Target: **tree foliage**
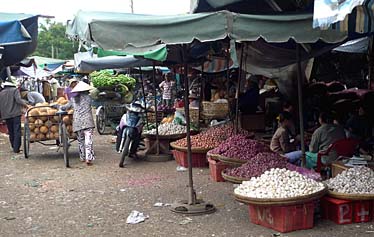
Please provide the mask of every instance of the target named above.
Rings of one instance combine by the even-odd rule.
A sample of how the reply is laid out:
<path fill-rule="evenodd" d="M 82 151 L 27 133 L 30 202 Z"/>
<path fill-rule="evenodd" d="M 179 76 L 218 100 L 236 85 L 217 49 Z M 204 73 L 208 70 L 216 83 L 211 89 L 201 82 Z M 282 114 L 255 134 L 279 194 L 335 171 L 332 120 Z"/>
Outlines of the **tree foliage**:
<path fill-rule="evenodd" d="M 74 55 L 77 51 L 78 47 L 78 43 L 70 40 L 65 36 L 66 25 L 59 22 L 53 22 L 49 20 L 46 20 L 45 23 L 41 23 L 39 27 L 38 43 L 37 48 L 33 55 L 52 58 L 63 59 L 73 59 Z M 53 49 L 53 56 L 52 53 L 52 47 Z"/>

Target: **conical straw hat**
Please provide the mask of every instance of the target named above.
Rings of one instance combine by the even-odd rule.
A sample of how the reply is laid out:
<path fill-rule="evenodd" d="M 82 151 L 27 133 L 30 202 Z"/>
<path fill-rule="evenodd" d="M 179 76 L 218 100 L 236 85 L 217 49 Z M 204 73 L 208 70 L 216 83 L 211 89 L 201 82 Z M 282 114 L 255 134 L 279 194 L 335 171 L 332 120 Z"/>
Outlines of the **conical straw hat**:
<path fill-rule="evenodd" d="M 81 92 L 88 91 L 94 88 L 92 87 L 86 83 L 82 81 L 81 81 L 73 88 L 72 92 Z"/>

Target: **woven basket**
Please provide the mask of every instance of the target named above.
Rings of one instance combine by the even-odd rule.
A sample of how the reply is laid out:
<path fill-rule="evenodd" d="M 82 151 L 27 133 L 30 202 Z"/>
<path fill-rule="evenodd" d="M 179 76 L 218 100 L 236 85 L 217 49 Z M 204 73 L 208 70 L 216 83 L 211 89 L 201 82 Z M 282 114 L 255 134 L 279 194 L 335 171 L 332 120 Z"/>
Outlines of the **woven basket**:
<path fill-rule="evenodd" d="M 214 148 L 196 148 L 192 147 L 191 150 L 192 153 L 206 153 L 210 150 Z M 171 145 L 170 146 L 175 149 L 181 151 L 187 152 L 187 147 L 182 147 L 177 145 L 173 142 L 169 144 Z"/>
<path fill-rule="evenodd" d="M 198 123 L 199 121 L 199 109 L 197 108 L 190 107 L 189 110 L 190 121 L 194 123 Z M 176 108 L 176 112 L 177 111 L 184 115 L 185 113 L 185 109 L 183 108 Z"/>
<path fill-rule="evenodd" d="M 348 194 L 336 192 L 330 190 L 329 189 L 327 193 L 328 195 L 328 196 L 339 199 L 348 200 L 357 200 L 355 201 L 364 200 L 374 200 L 374 194 Z"/>
<path fill-rule="evenodd" d="M 218 155 L 218 159 L 223 162 L 229 164 L 237 166 L 240 166 L 248 162 L 247 160 L 243 160 L 239 159 L 226 157 L 224 156 Z"/>
<path fill-rule="evenodd" d="M 156 113 L 154 112 L 147 112 L 147 118 L 149 123 L 155 123 L 156 121 L 156 115 L 155 117 Z M 162 120 L 164 116 L 164 113 L 163 112 L 159 112 L 158 110 L 157 116 L 157 120 L 159 124 Z"/>
<path fill-rule="evenodd" d="M 203 101 L 202 104 L 202 115 L 204 119 L 223 119 L 227 117 L 229 112 L 229 107 L 228 103 L 217 103 L 205 101 Z"/>
<path fill-rule="evenodd" d="M 322 190 L 318 192 L 308 195 L 301 196 L 292 198 L 265 198 L 261 199 L 259 198 L 251 198 L 239 195 L 234 193 L 235 199 L 240 202 L 247 204 L 252 204 L 264 206 L 275 206 L 292 205 L 309 202 L 318 199 L 322 197 L 326 194 L 327 190 L 327 186 L 324 186 L 326 187 Z"/>
<path fill-rule="evenodd" d="M 242 178 L 231 176 L 226 174 L 224 170 L 223 170 L 221 174 L 222 174 L 223 179 L 224 179 L 229 182 L 233 183 L 240 184 L 244 181 L 250 180 L 248 179 Z"/>

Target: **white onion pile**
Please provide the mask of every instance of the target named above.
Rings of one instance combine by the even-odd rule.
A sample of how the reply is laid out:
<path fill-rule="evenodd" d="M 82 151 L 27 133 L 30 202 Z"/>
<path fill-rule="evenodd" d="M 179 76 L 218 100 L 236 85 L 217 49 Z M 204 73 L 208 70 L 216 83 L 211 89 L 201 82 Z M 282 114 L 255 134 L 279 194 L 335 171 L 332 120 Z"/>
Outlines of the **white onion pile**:
<path fill-rule="evenodd" d="M 253 198 L 293 198 L 308 195 L 319 192 L 325 188 L 323 184 L 315 181 L 311 179 L 307 178 L 300 174 L 294 171 L 290 171 L 286 169 L 281 169 L 277 168 L 264 172 L 261 176 L 257 177 L 252 177 L 249 181 L 245 181 L 234 190 L 235 193 L 242 196 Z"/>
<path fill-rule="evenodd" d="M 181 125 L 170 123 L 159 124 L 158 131 L 159 135 L 174 135 L 186 133 L 186 127 Z M 143 132 L 146 134 L 149 134 L 156 135 L 156 129 L 152 129 L 148 131 Z"/>
<path fill-rule="evenodd" d="M 357 166 L 352 168 L 351 168 L 342 172 L 335 177 L 326 181 L 325 182 L 330 190 L 341 193 L 354 194 L 374 194 L 374 171 L 367 167 L 363 166 Z"/>

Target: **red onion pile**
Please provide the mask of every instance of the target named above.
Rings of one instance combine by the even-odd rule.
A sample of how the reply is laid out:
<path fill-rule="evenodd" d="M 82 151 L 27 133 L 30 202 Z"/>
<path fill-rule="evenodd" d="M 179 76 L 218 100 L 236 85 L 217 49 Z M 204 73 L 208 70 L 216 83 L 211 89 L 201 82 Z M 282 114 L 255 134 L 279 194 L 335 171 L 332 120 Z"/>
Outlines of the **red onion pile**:
<path fill-rule="evenodd" d="M 226 124 L 224 125 L 211 127 L 205 131 L 193 136 L 191 136 L 191 144 L 192 148 L 205 148 L 207 149 L 217 147 L 221 142 L 234 135 L 234 128 L 232 124 Z M 174 143 L 178 146 L 182 147 L 186 147 L 187 145 L 187 140 L 188 139 L 185 138 L 178 140 Z M 240 129 L 239 134 L 248 135 L 250 134 L 247 130 L 241 130 Z"/>
<path fill-rule="evenodd" d="M 318 181 L 322 180 L 322 178 L 320 174 L 312 170 L 305 168 L 294 165 L 290 163 L 288 163 L 286 168 L 289 170 L 298 172 L 300 174 L 308 178 L 312 179 L 316 181 Z"/>
<path fill-rule="evenodd" d="M 214 149 L 209 151 L 210 154 L 216 154 L 224 156 L 230 158 L 245 160 L 249 160 L 258 154 L 262 152 L 267 152 L 271 150 L 265 145 L 256 141 L 256 140 L 249 139 L 244 135 L 236 135 L 229 138 Z"/>
<path fill-rule="evenodd" d="M 276 153 L 267 152 L 263 152 L 258 154 L 254 157 L 248 162 L 239 167 L 230 169 L 226 169 L 225 172 L 227 175 L 241 178 L 248 179 L 248 180 L 253 177 L 257 177 L 263 174 L 264 172 L 273 168 L 286 168 L 287 164 L 288 164 L 287 159 L 283 157 Z"/>

